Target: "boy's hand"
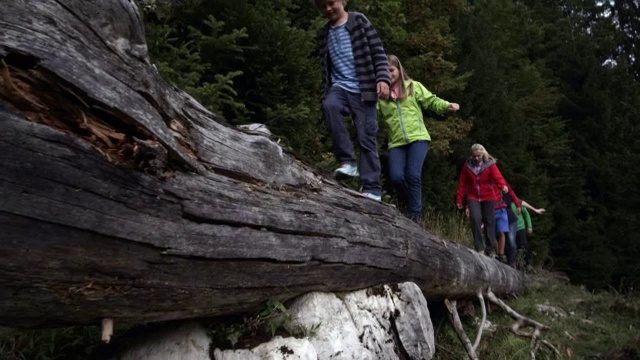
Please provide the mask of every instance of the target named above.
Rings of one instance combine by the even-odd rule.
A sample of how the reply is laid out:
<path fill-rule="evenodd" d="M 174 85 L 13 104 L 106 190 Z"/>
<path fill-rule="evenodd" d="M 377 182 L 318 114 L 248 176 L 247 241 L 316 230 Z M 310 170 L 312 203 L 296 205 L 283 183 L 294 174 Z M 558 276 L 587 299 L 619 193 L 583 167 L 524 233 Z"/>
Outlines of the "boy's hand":
<path fill-rule="evenodd" d="M 377 94 L 379 99 L 385 100 L 389 98 L 389 86 L 386 82 L 382 82 L 382 81 L 377 83 Z"/>
<path fill-rule="evenodd" d="M 528 228 L 527 231 L 528 234 L 532 234 L 533 230 L 532 228 Z"/>
<path fill-rule="evenodd" d="M 459 104 L 455 103 L 450 103 L 448 107 L 448 109 L 450 112 L 454 112 L 458 111 L 460 107 Z"/>

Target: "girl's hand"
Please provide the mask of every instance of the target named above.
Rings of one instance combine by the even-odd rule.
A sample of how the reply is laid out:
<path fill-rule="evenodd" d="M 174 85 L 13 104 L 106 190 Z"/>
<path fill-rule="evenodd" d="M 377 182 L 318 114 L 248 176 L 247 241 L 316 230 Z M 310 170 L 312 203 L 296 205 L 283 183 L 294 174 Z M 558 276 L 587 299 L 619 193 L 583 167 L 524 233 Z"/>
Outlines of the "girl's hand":
<path fill-rule="evenodd" d="M 450 112 L 454 112 L 458 111 L 460 107 L 459 104 L 455 103 L 450 103 L 448 107 L 448 109 Z"/>

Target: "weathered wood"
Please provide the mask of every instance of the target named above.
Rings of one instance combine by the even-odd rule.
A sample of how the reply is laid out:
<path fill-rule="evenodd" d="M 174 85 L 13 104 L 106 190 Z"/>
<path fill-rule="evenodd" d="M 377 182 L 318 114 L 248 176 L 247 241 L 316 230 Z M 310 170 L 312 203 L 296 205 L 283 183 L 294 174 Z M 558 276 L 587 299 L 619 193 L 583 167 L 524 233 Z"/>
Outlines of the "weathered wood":
<path fill-rule="evenodd" d="M 4 327 L 35 327 L 97 323 L 103 318 L 140 322 L 220 315 L 252 310 L 269 298 L 284 300 L 312 290 L 328 291 L 351 290 L 384 283 L 412 281 L 419 285 L 428 299 L 472 297 L 489 287 L 497 294 L 519 292 L 525 287 L 521 273 L 463 247 L 445 243 L 400 215 L 396 208 L 348 194 L 342 187 L 289 154 L 270 139 L 228 128 L 187 94 L 164 83 L 149 63 L 140 17 L 133 2 L 125 0 L 4 1 L 0 19 L 0 324 Z"/>

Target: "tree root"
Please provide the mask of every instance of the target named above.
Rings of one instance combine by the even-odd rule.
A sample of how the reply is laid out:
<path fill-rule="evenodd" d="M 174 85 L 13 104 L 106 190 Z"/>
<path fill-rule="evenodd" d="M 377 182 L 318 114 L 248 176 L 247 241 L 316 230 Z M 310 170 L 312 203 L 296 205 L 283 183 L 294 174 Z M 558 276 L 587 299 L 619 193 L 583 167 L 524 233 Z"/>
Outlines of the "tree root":
<path fill-rule="evenodd" d="M 531 347 L 532 349 L 531 354 L 531 358 L 535 360 L 535 356 L 541 345 L 544 345 L 554 352 L 556 356 L 560 357 L 560 352 L 557 347 L 545 340 L 539 338 L 540 330 L 542 329 L 535 328 L 530 332 L 520 330 L 521 327 L 526 325 L 524 321 L 518 320 L 511 327 L 511 331 L 515 334 L 522 337 L 531 338 Z"/>
<path fill-rule="evenodd" d="M 459 338 L 464 345 L 467 351 L 468 355 L 471 360 L 479 360 L 478 356 L 476 355 L 475 350 L 464 330 L 458 314 L 456 304 L 456 300 L 449 301 L 448 299 L 445 299 L 445 304 L 449 312 L 449 317 Z"/>
<path fill-rule="evenodd" d="M 478 299 L 479 299 L 482 311 L 482 319 L 477 332 L 476 339 L 474 343 L 473 347 L 474 351 L 479 345 L 486 320 L 486 316 L 487 314 L 485 302 L 483 296 L 481 292 L 479 292 L 478 295 Z"/>
<path fill-rule="evenodd" d="M 495 296 L 491 289 L 487 289 L 485 295 L 489 302 L 496 305 L 517 321 L 511 327 L 511 331 L 515 334 L 522 337 L 530 338 L 531 353 L 531 359 L 535 360 L 540 347 L 543 345 L 550 349 L 560 358 L 560 352 L 557 347 L 545 340 L 539 338 L 541 331 L 550 329 L 550 327 L 520 314 L 507 305 L 501 300 Z M 481 305 L 482 313 L 482 318 L 474 344 L 472 344 L 465 332 L 458 314 L 455 300 L 446 299 L 445 304 L 449 312 L 449 317 L 459 338 L 465 347 L 468 355 L 471 360 L 479 360 L 476 350 L 480 342 L 482 333 L 486 320 L 486 307 L 484 298 L 481 292 L 477 294 Z M 524 327 L 533 327 L 533 330 L 529 332 L 521 329 Z"/>
<path fill-rule="evenodd" d="M 532 326 L 540 330 L 547 330 L 551 328 L 536 321 L 523 316 L 518 313 L 511 308 L 507 305 L 501 300 L 497 298 L 493 292 L 488 288 L 486 295 L 490 302 L 498 306 L 499 307 L 513 318 L 517 320 L 521 320 L 525 325 Z"/>

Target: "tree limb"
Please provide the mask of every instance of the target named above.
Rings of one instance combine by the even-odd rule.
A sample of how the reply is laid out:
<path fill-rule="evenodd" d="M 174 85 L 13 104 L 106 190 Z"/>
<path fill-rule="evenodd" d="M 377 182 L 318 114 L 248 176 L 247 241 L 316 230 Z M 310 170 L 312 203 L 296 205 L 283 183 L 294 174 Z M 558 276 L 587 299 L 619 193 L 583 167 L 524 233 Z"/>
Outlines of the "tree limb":
<path fill-rule="evenodd" d="M 471 344 L 471 342 L 465 332 L 457 311 L 457 301 L 453 300 L 445 299 L 445 304 L 447 308 L 449 313 L 449 317 L 460 340 L 463 344 L 467 352 L 469 359 L 473 360 L 477 360 L 479 359 L 475 351 L 475 346 Z M 481 328 L 478 332 L 482 332 Z"/>

